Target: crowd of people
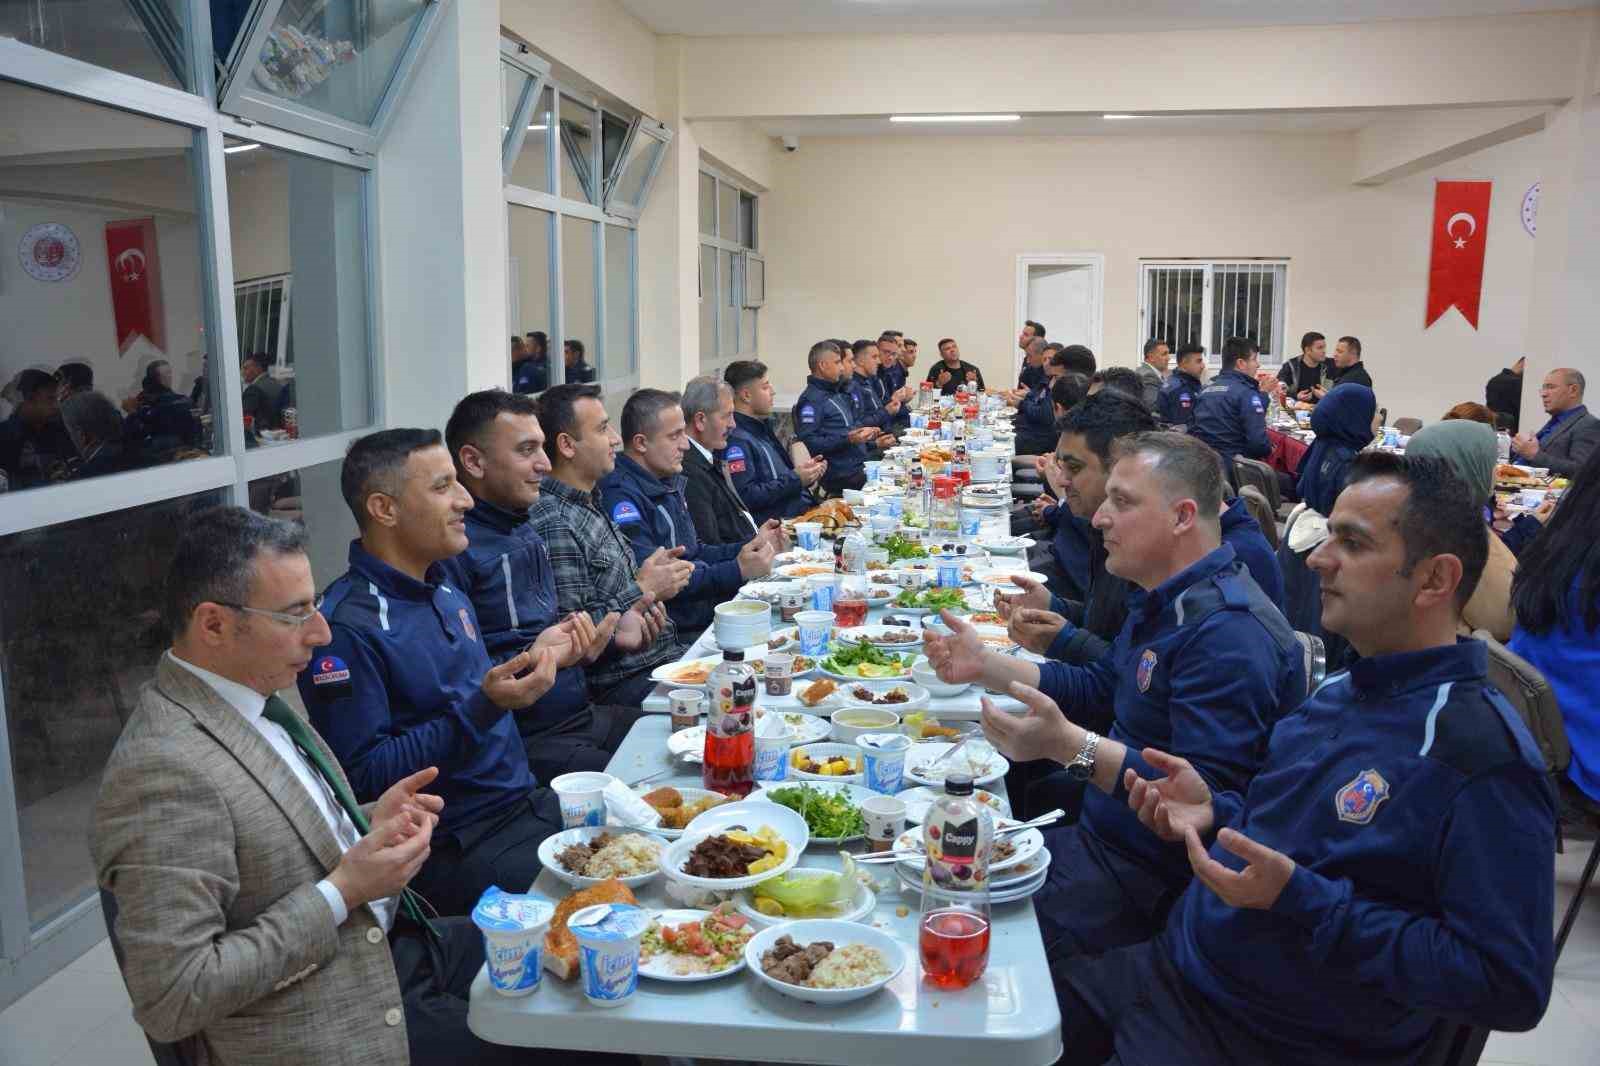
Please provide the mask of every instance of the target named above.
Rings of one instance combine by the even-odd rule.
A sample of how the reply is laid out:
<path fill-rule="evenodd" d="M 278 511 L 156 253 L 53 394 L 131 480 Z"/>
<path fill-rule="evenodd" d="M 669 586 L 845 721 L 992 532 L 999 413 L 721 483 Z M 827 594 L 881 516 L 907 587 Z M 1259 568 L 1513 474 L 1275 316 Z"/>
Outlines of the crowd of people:
<path fill-rule="evenodd" d="M 1018 816 L 1060 806 L 1069 817 L 1049 834 L 1051 873 L 1034 900 L 1060 1004 L 1066 1062 L 1413 1063 L 1447 1018 L 1514 1030 L 1536 1025 L 1551 994 L 1554 834 L 1564 800 L 1600 801 L 1600 727 L 1587 696 L 1600 676 L 1600 454 L 1578 371 L 1551 370 L 1542 390 L 1550 423 L 1512 446 L 1573 479 L 1562 499 L 1508 525 L 1494 510 L 1495 429 L 1471 411 L 1414 433 L 1403 456 L 1373 447 L 1379 408 L 1355 337 L 1340 338 L 1329 374 L 1319 333 L 1274 377 L 1262 377 L 1255 343 L 1231 338 L 1209 382 L 1202 348 L 1151 341 L 1138 368 L 1098 367 L 1093 353 L 1028 322 L 1017 339 L 1022 371 L 1003 399 L 1014 408 L 1021 471 L 1038 471 L 1046 491 L 1013 519 L 1040 534 L 1029 577 L 996 603 L 1014 639 L 1044 660 L 997 654 L 956 614 L 923 640 L 939 677 L 1015 695 L 1027 713 L 983 712 L 984 733 L 1015 765 L 1007 786 Z M 92 835 L 100 881 L 112 894 L 136 1020 L 158 1040 L 203 1042 L 209 1061 L 329 1060 L 334 1038 L 348 1061 L 566 1061 L 565 1054 L 485 1046 L 466 1030 L 466 995 L 483 949 L 466 913 L 490 885 L 525 889 L 541 871 L 537 845 L 561 826 L 549 781 L 563 772 L 604 768 L 637 719 L 656 667 L 680 658 L 742 583 L 767 575 L 787 543 L 781 521 L 866 482 L 865 464 L 903 436 L 919 393 L 985 385 L 950 337 L 919 381 L 916 342 L 891 329 L 870 340 L 819 339 L 807 352 L 807 383 L 783 421 L 764 363 L 742 360 L 673 392 L 635 389 L 614 421 L 569 341 L 566 384 L 539 385 L 544 335 L 513 338 L 515 389 L 475 392 L 457 403 L 444 428 L 390 428 L 359 439 L 344 458 L 340 487 L 358 528 L 345 573 L 318 595 L 299 525 L 220 507 L 189 523 L 171 565 L 165 613 L 174 637 L 105 769 Z M 1574 764 L 1559 799 L 1527 730 L 1488 680 L 1484 628 L 1545 671 L 1568 713 Z M 1299 500 L 1282 528 L 1232 487 L 1233 460 L 1273 454 L 1267 412 L 1309 406 L 1315 442 L 1285 473 Z M 1330 674 L 1312 691 L 1298 631 L 1327 641 Z M 308 718 L 276 694 L 293 685 Z"/>

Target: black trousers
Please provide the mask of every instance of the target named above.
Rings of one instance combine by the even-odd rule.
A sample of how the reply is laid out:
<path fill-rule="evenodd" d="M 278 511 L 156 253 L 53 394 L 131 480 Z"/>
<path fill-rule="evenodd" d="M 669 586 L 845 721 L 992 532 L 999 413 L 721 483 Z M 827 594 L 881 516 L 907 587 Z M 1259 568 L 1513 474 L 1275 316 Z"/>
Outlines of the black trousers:
<path fill-rule="evenodd" d="M 1098 954 L 1150 939 L 1164 928 L 1169 911 L 1184 886 L 1173 884 L 1107 845 L 1081 824 L 1044 830 L 1051 861 L 1045 884 L 1032 896 L 1045 949 L 1064 957 L 1071 954 Z"/>
<path fill-rule="evenodd" d="M 536 850 L 545 837 L 562 830 L 559 803 L 553 791 L 541 786 L 507 807 L 476 823 L 444 833 L 435 830 L 430 856 L 411 883 L 441 915 L 468 915 L 486 888 L 495 885 L 509 892 L 527 893 L 542 867 Z"/>
<path fill-rule="evenodd" d="M 650 671 L 644 670 L 617 683 L 607 690 L 594 694 L 595 703 L 603 705 L 637 708 L 641 706 L 643 700 L 655 690 L 657 683 L 650 678 Z M 687 646 L 681 643 L 677 650 L 680 656 Z"/>
<path fill-rule="evenodd" d="M 557 1066 L 575 1061 L 573 1052 L 497 1045 L 483 1041 L 469 1031 L 467 1019 L 470 988 L 485 959 L 482 936 L 468 918 L 441 918 L 431 921 L 439 937 L 431 937 L 401 912 L 388 938 L 405 1011 L 411 1066 L 455 1066 L 462 1063 L 487 1064 L 535 1064 Z M 631 1066 L 639 1061 L 631 1056 L 582 1054 L 585 1063 L 603 1062 L 612 1066 Z"/>
<path fill-rule="evenodd" d="M 644 714 L 639 707 L 592 704 L 580 712 L 543 730 L 524 733 L 523 739 L 531 770 L 539 782 L 547 784 L 561 774 L 580 771 L 603 771 L 634 724 Z"/>

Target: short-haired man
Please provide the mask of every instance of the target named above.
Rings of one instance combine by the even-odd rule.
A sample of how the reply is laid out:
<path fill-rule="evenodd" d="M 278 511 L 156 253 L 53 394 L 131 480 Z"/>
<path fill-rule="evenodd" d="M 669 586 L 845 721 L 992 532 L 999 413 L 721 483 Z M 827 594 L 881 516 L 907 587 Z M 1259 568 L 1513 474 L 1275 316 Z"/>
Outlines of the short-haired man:
<path fill-rule="evenodd" d="M 0 422 L 0 469 L 6 473 L 12 490 L 42 484 L 61 473 L 64 465 L 77 454 L 60 418 L 57 381 L 51 373 L 31 368 L 21 372 L 14 383 L 19 405 L 4 422 Z"/>
<path fill-rule="evenodd" d="M 812 491 L 827 469 L 827 459 L 822 456 L 812 456 L 806 463 L 796 468 L 788 450 L 779 442 L 769 423 L 774 406 L 774 394 L 765 364 L 750 359 L 730 363 L 723 376 L 733 393 L 734 423 L 723 459 L 736 491 L 758 523 L 797 516 L 814 505 Z"/>
<path fill-rule="evenodd" d="M 471 600 L 441 564 L 467 548 L 464 518 L 474 501 L 456 479 L 454 465 L 438 430 L 390 429 L 367 435 L 350 446 L 341 471 L 341 489 L 361 534 L 349 547 L 350 569 L 328 587 L 321 607 L 331 632 L 301 668 L 297 684 L 313 723 L 338 757 L 359 800 L 374 800 L 397 783 L 434 765 L 442 770 L 435 786 L 446 805 L 427 860 L 415 885 L 443 914 L 466 914 L 490 885 L 528 885 L 540 870 L 538 843 L 561 825 L 553 794 L 534 779 L 512 713 L 530 705 L 551 688 L 567 645 L 554 643 L 494 665 L 483 642 Z"/>
<path fill-rule="evenodd" d="M 1331 386 L 1326 364 L 1327 348 L 1325 336 L 1319 332 L 1312 331 L 1302 334 L 1299 357 L 1284 362 L 1277 375 L 1277 380 L 1283 385 L 1284 399 L 1313 405 L 1320 397 L 1316 390 L 1320 389 L 1324 394 Z"/>
<path fill-rule="evenodd" d="M 893 331 L 883 331 L 876 342 L 881 363 L 878 373 L 884 387 L 883 396 L 894 396 L 906 383 L 907 373 L 906 366 L 901 357 L 903 349 L 899 338 Z"/>
<path fill-rule="evenodd" d="M 1305 696 L 1303 654 L 1292 629 L 1237 562 L 1233 548 L 1220 542 L 1221 472 L 1214 453 L 1188 435 L 1154 432 L 1130 437 L 1120 449 L 1092 524 L 1103 533 L 1109 572 L 1143 589 L 1107 655 L 1083 666 L 1050 661 L 1039 663 L 986 651 L 973 626 L 946 611 L 942 616 L 952 634 L 924 636 L 927 655 L 942 681 L 973 681 L 1020 698 L 1030 709 L 1022 717 L 984 706 L 983 731 L 1001 752 L 1016 760 L 1050 759 L 1067 765 L 1069 774 L 1090 784 L 1078 823 L 1045 833 L 1052 858 L 1047 882 L 1034 899 L 1048 948 L 1058 954 L 1095 953 L 1147 939 L 1158 931 L 1191 872 L 1181 856 L 1145 831 L 1120 795 L 1125 768 L 1148 769 L 1141 752 L 1148 747 L 1179 750 L 1217 790 L 1243 790 L 1259 767 L 1273 725 Z M 1062 716 L 1111 705 L 1115 722 L 1105 738 Z"/>
<path fill-rule="evenodd" d="M 1330 535 L 1308 560 L 1322 578 L 1324 626 L 1347 637 L 1362 658 L 1328 680 L 1274 731 L 1261 767 L 1246 790 L 1217 786 L 1187 760 L 1155 749 L 1121 777 L 1130 806 L 1172 856 L 1186 856 L 1195 876 L 1155 939 L 1092 959 L 1052 960 L 1069 1062 L 1180 1062 L 1196 1064 L 1314 1062 L 1335 1066 L 1399 1066 L 1419 1062 L 1419 1050 L 1462 1023 L 1504 1030 L 1533 1029 L 1552 992 L 1555 800 L 1543 759 L 1518 716 L 1488 681 L 1485 646 L 1456 638 L 1460 614 L 1483 570 L 1489 535 L 1468 490 L 1439 463 L 1371 453 L 1359 457 L 1330 517 Z M 1045 747 L 1070 747 L 1058 727 Z"/>
<path fill-rule="evenodd" d="M 1575 475 L 1589 454 L 1600 445 L 1600 419 L 1589 413 L 1584 403 L 1585 376 L 1574 368 L 1558 368 L 1547 374 L 1541 386 L 1541 402 L 1550 419 L 1533 435 L 1520 434 L 1512 440 L 1513 449 L 1520 458 L 1534 466 L 1548 468 L 1553 474 L 1569 477 Z"/>
<path fill-rule="evenodd" d="M 1092 377 L 1097 372 L 1097 363 L 1094 353 L 1087 346 L 1079 344 L 1068 344 L 1061 350 L 1061 358 L 1068 371 L 1081 374 L 1086 377 Z"/>
<path fill-rule="evenodd" d="M 140 457 L 127 449 L 124 442 L 124 420 L 121 413 L 109 398 L 98 392 L 90 391 L 71 394 L 61 405 L 62 422 L 78 450 L 79 462 L 73 470 L 72 477 L 82 479 L 122 472 L 136 467 Z"/>
<path fill-rule="evenodd" d="M 242 403 L 243 415 L 250 420 L 250 424 L 254 431 L 279 428 L 279 401 L 284 385 L 267 371 L 273 359 L 267 353 L 256 353 L 246 356 L 241 362 L 241 372 L 244 385 Z"/>
<path fill-rule="evenodd" d="M 1205 364 L 1205 352 L 1203 347 L 1192 342 L 1180 347 L 1175 367 L 1159 393 L 1154 411 L 1163 425 L 1193 428 L 1195 403 L 1202 389 Z"/>
<path fill-rule="evenodd" d="M 1497 428 L 1504 427 L 1515 435 L 1519 429 L 1522 394 L 1526 356 L 1517 359 L 1511 366 L 1504 368 L 1485 383 L 1485 404 L 1495 414 Z"/>
<path fill-rule="evenodd" d="M 1154 337 L 1146 342 L 1143 349 L 1143 358 L 1136 370 L 1141 387 L 1141 398 L 1146 409 L 1154 413 L 1157 409 L 1160 392 L 1166 381 L 1170 359 L 1170 346 L 1166 340 Z"/>
<path fill-rule="evenodd" d="M 854 367 L 849 389 L 858 424 L 876 426 L 881 432 L 873 442 L 873 447 L 880 450 L 892 447 L 895 443 L 893 432 L 903 405 L 899 398 L 881 393 L 882 384 L 879 377 L 879 350 L 874 342 L 863 339 L 853 343 Z"/>
<path fill-rule="evenodd" d="M 1267 400 L 1260 391 L 1257 375 L 1259 370 L 1259 351 L 1255 343 L 1245 338 L 1234 337 L 1226 342 L 1222 355 L 1222 369 L 1215 379 L 1201 390 L 1195 405 L 1195 414 L 1191 429 L 1192 435 L 1214 448 L 1223 458 L 1228 473 L 1231 478 L 1234 457 L 1241 454 L 1251 459 L 1265 459 L 1271 454 L 1271 444 L 1266 431 Z"/>
<path fill-rule="evenodd" d="M 94 372 L 92 366 L 80 361 L 70 361 L 60 365 L 54 374 L 58 384 L 58 401 L 63 403 L 73 395 L 94 391 Z"/>
<path fill-rule="evenodd" d="M 1046 334 L 1045 326 L 1037 322 L 1028 319 L 1020 330 L 1017 340 L 1017 347 L 1023 354 L 1023 364 L 1019 372 L 1018 388 L 1025 391 L 1037 387 L 1044 375 L 1044 362 L 1042 354 L 1036 356 L 1035 349 L 1041 354 L 1044 346 L 1035 342 L 1044 342 Z"/>
<path fill-rule="evenodd" d="M 1337 384 L 1353 383 L 1373 387 L 1372 380 L 1362 361 L 1362 346 L 1360 340 L 1353 336 L 1345 336 L 1338 339 L 1334 355 L 1335 370 L 1331 375 L 1329 383 L 1322 389 L 1313 388 L 1313 394 L 1318 400 Z"/>
<path fill-rule="evenodd" d="M 809 378 L 792 411 L 795 438 L 805 445 L 810 455 L 827 459 L 827 467 L 821 478 L 822 487 L 830 493 L 839 493 L 846 489 L 860 489 L 865 482 L 866 446 L 881 434 L 875 426 L 856 426 L 853 405 L 843 370 L 842 354 L 836 342 L 826 340 L 815 343 L 808 353 Z"/>
<path fill-rule="evenodd" d="M 622 411 L 623 449 L 612 472 L 599 481 L 602 508 L 631 543 L 635 562 L 642 563 L 658 551 L 681 550 L 681 558 L 694 566 L 686 587 L 667 602 L 667 611 L 684 643 L 691 643 L 711 623 L 715 606 L 731 597 L 744 582 L 770 573 L 775 547 L 773 536 L 764 532 L 737 544 L 708 544 L 701 541 L 683 495 L 683 457 L 689 446 L 683 409 L 676 394 L 654 389 L 638 389 L 629 397 Z"/>
<path fill-rule="evenodd" d="M 181 537 L 169 572 L 166 613 L 174 638 L 117 742 L 101 780 L 90 842 L 99 881 L 116 899 L 115 931 L 135 1019 L 154 1040 L 183 1045 L 184 1059 L 226 1065 L 268 1062 L 523 1062 L 523 1050 L 484 1044 L 466 1025 L 468 987 L 484 961 L 482 937 L 466 917 L 425 919 L 424 905 L 405 889 L 440 838 L 441 797 L 420 791 L 435 783 L 438 763 L 426 763 L 384 789 L 373 807 L 358 808 L 332 747 L 276 692 L 293 686 L 296 674 L 329 639 L 329 627 L 319 612 L 304 528 L 237 508 L 217 508 L 193 517 Z"/>
<path fill-rule="evenodd" d="M 932 383 L 945 395 L 952 395 L 963 386 L 971 387 L 981 390 L 985 388 L 981 370 L 961 357 L 958 344 L 954 339 L 946 338 L 939 342 L 940 361 L 930 366 L 925 380 Z"/>
<path fill-rule="evenodd" d="M 1017 456 L 1035 456 L 1047 454 L 1053 449 L 1058 435 L 1055 428 L 1056 418 L 1051 392 L 1055 380 L 1067 372 L 1065 365 L 1058 357 L 1061 345 L 1040 342 L 1044 350 L 1044 377 L 1032 388 L 1027 390 L 1015 403 L 1017 413 L 1014 422 Z"/>
<path fill-rule="evenodd" d="M 1091 376 L 1090 395 L 1095 395 L 1104 390 L 1114 391 L 1142 405 L 1144 390 L 1138 374 L 1133 369 L 1117 366 L 1110 366 L 1097 371 Z"/>
<path fill-rule="evenodd" d="M 683 456 L 684 497 L 700 542 L 711 545 L 744 544 L 761 530 L 736 490 L 727 469 L 726 452 L 734 422 L 734 404 L 732 388 L 714 375 L 702 375 L 688 382 L 680 399 L 689 447 Z M 766 528 L 777 531 L 781 524 L 775 519 Z"/>
<path fill-rule="evenodd" d="M 529 520 L 548 550 L 555 578 L 559 612 L 585 611 L 598 626 L 611 612 L 624 613 L 646 597 L 665 603 L 685 589 L 695 565 L 681 558 L 682 551 L 661 549 L 636 563 L 632 543 L 602 509 L 598 483 L 614 469 L 617 438 L 596 385 L 565 384 L 548 389 L 539 399 L 538 416 L 552 470 L 541 480 L 539 496 L 529 509 Z M 657 666 L 682 656 L 676 628 L 668 617 L 648 644 L 636 651 L 613 650 L 588 668 L 591 697 L 595 703 L 636 707 L 656 686 L 649 673 Z"/>
<path fill-rule="evenodd" d="M 581 384 L 594 383 L 596 376 L 596 368 L 585 361 L 586 349 L 583 340 L 572 338 L 563 343 L 564 372 L 564 381 Z"/>
<path fill-rule="evenodd" d="M 646 594 L 626 612 L 609 612 L 597 623 L 583 610 L 560 615 L 553 565 L 546 545 L 529 521 L 528 510 L 538 499 L 542 479 L 551 470 L 534 398 L 496 389 L 469 394 L 455 406 L 444 433 L 460 482 L 472 496 L 473 506 L 465 515 L 468 548 L 443 565 L 472 601 L 483 642 L 492 660 L 499 664 L 529 648 L 557 647 L 563 650 L 553 686 L 529 706 L 514 712 L 515 723 L 535 777 L 546 782 L 567 771 L 603 770 L 637 718 L 637 709 L 591 704 L 585 667 L 608 653 L 635 652 L 649 645 L 665 620 L 663 609 Z"/>

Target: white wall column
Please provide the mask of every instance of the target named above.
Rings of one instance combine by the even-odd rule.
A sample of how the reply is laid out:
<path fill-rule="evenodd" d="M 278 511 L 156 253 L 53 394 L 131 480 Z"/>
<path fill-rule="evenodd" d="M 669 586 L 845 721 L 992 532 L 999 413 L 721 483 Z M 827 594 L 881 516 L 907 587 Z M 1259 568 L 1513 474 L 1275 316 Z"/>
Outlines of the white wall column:
<path fill-rule="evenodd" d="M 656 65 L 659 118 L 675 132 L 662 163 L 639 229 L 639 279 L 641 325 L 640 386 L 677 389 L 698 373 L 700 341 L 698 295 L 698 194 L 699 146 L 692 126 L 681 118 L 682 37 L 663 37 L 658 44 Z"/>

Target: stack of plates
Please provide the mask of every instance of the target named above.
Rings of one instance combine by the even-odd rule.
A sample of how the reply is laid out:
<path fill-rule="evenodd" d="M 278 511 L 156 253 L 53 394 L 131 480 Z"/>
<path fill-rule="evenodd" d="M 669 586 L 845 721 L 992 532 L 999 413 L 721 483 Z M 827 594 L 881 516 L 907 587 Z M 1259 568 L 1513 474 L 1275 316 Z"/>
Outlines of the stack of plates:
<path fill-rule="evenodd" d="M 995 905 L 1030 898 L 1047 880 L 1051 858 L 1048 848 L 1044 848 L 1030 861 L 1012 870 L 998 872 L 992 875 L 990 885 L 990 902 Z M 922 887 L 921 862 L 914 868 L 904 861 L 895 865 L 903 887 L 911 891 L 920 891 Z M 943 900 L 958 901 L 968 897 L 970 893 L 935 888 L 932 893 Z"/>

